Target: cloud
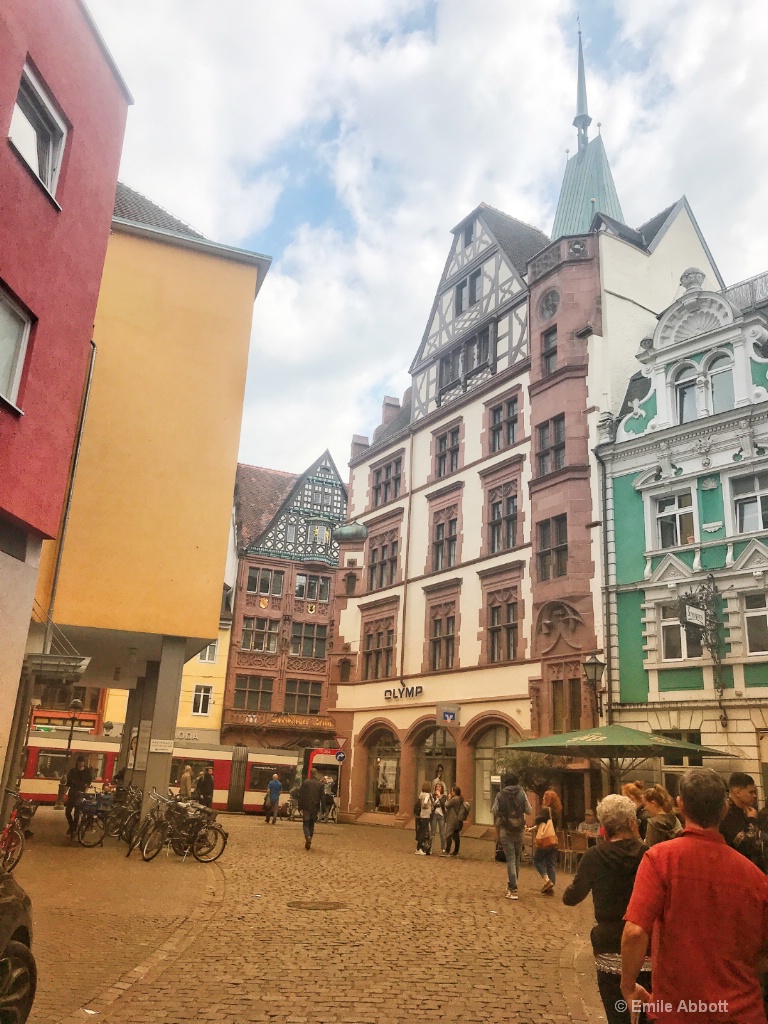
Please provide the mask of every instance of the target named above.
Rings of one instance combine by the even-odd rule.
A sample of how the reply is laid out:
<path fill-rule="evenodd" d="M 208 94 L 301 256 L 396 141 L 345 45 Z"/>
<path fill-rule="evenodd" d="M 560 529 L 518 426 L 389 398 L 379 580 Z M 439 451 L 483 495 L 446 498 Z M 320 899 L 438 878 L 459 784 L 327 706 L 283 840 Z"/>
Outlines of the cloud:
<path fill-rule="evenodd" d="M 122 172 L 124 179 L 216 239 L 264 251 L 267 238 L 276 261 L 257 300 L 241 450 L 243 460 L 298 472 L 329 446 L 338 463 L 345 463 L 352 433 L 372 433 L 384 393 L 400 395 L 409 382 L 406 369 L 420 343 L 455 224 L 482 200 L 549 230 L 568 148 L 575 145 L 575 4 L 570 0 L 539 3 L 446 0 L 294 0 L 290 3 L 190 0 L 132 0 L 130 6 L 92 0 L 92 9 L 138 101 L 130 116 Z M 626 220 L 636 226 L 686 193 L 728 282 L 766 270 L 761 227 L 768 219 L 768 184 L 760 172 L 768 156 L 768 99 L 762 83 L 768 28 L 761 0 L 725 6 L 718 0 L 651 0 L 643 4 L 596 0 L 594 8 L 582 6 L 590 111 L 602 130 Z"/>

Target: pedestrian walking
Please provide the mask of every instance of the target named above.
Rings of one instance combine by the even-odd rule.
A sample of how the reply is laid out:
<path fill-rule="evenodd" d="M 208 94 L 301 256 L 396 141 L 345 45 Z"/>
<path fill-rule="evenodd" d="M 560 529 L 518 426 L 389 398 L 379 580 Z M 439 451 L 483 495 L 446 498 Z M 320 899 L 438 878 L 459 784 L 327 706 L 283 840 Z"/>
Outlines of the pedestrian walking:
<path fill-rule="evenodd" d="M 523 838 L 526 826 L 525 815 L 533 813 L 524 789 L 519 784 L 518 776 L 512 773 L 505 773 L 501 779 L 501 788 L 492 807 L 492 813 L 496 830 L 497 844 L 501 846 L 505 854 L 508 878 L 506 898 L 513 900 L 518 900 L 518 878 L 522 853 Z"/>
<path fill-rule="evenodd" d="M 722 779 L 711 769 L 693 768 L 680 777 L 678 804 L 686 821 L 682 835 L 673 841 L 656 844 L 642 858 L 626 913 L 622 944 L 622 994 L 631 1009 L 645 1003 L 651 1006 L 650 1016 L 659 1024 L 689 1024 L 694 1020 L 743 1024 L 767 1024 L 757 967 L 768 952 L 768 878 L 754 863 L 727 845 L 719 827 L 727 811 L 726 790 Z M 653 995 L 638 980 L 650 939 L 653 968 Z"/>
<path fill-rule="evenodd" d="M 80 815 L 79 802 L 86 790 L 92 785 L 93 775 L 91 769 L 86 766 L 86 758 L 78 755 L 74 769 L 70 769 L 66 779 L 67 795 L 65 807 L 65 814 L 68 825 L 67 836 L 71 838 L 75 835 L 79 821 Z"/>
<path fill-rule="evenodd" d="M 460 848 L 460 834 L 463 823 L 462 815 L 464 806 L 464 802 L 461 795 L 461 790 L 459 786 L 454 786 L 445 805 L 445 845 L 444 856 L 452 855 L 457 858 Z M 451 855 L 451 845 L 455 846 L 454 851 Z"/>
<path fill-rule="evenodd" d="M 316 819 L 319 815 L 322 804 L 323 792 L 323 786 L 316 769 L 313 769 L 310 778 L 304 780 L 300 788 L 298 798 L 298 806 L 301 813 L 303 822 L 303 832 L 305 839 L 305 850 L 310 851 Z"/>
<path fill-rule="evenodd" d="M 624 928 L 624 917 L 631 895 L 638 867 L 648 848 L 640 841 L 635 803 L 627 797 L 612 793 L 600 802 L 597 809 L 598 820 L 605 833 L 606 841 L 588 849 L 581 858 L 571 883 L 563 893 L 563 904 L 574 907 L 592 893 L 596 924 L 590 933 L 597 976 L 598 988 L 609 1024 L 630 1024 L 631 1016 L 628 1009 L 622 1008 L 621 977 L 621 941 Z M 651 992 L 650 958 L 645 957 L 638 983 Z M 647 1019 L 644 1014 L 639 1019 L 644 1023 Z"/>
<path fill-rule="evenodd" d="M 647 815 L 645 843 L 650 847 L 658 843 L 677 837 L 682 831 L 682 827 L 674 809 L 671 797 L 667 790 L 661 785 L 655 785 L 645 790 L 643 794 L 644 805 Z"/>
<path fill-rule="evenodd" d="M 324 821 L 327 821 L 330 812 L 334 804 L 335 794 L 335 783 L 332 776 L 328 775 L 322 778 L 323 789 L 322 816 Z"/>
<path fill-rule="evenodd" d="M 179 797 L 184 800 L 191 799 L 193 791 L 193 782 L 192 769 L 191 765 L 187 764 L 179 779 Z"/>
<path fill-rule="evenodd" d="M 744 856 L 764 872 L 766 868 L 762 835 L 758 818 L 757 805 L 757 791 L 753 778 L 746 773 L 736 772 L 731 775 L 728 783 L 729 791 L 727 812 L 720 826 L 720 830 L 727 844 Z"/>
<path fill-rule="evenodd" d="M 273 826 L 276 823 L 282 786 L 277 773 L 274 773 L 267 786 L 267 791 L 265 801 L 265 823 L 269 825 L 271 816 Z"/>
<path fill-rule="evenodd" d="M 445 849 L 445 804 L 446 800 L 444 787 L 442 783 L 438 781 L 435 786 L 433 796 L 433 806 L 431 824 L 432 846 L 434 842 L 435 837 L 439 837 L 440 853 L 442 854 Z"/>
<path fill-rule="evenodd" d="M 431 854 L 431 840 L 430 825 L 433 807 L 433 801 L 430 782 L 425 780 L 422 785 L 414 810 L 418 810 L 416 817 L 416 855 L 424 856 Z"/>
<path fill-rule="evenodd" d="M 542 797 L 541 807 L 549 807 L 555 829 L 561 828 L 563 819 L 563 807 L 559 796 L 555 790 L 547 788 Z"/>
<path fill-rule="evenodd" d="M 553 895 L 556 881 L 556 865 L 558 849 L 558 842 L 553 820 L 551 808 L 542 806 L 532 830 L 534 834 L 534 844 L 533 863 L 534 867 L 542 877 L 543 882 L 541 892 L 546 895 Z"/>
<path fill-rule="evenodd" d="M 198 777 L 195 787 L 195 794 L 197 801 L 207 807 L 211 807 L 214 793 L 213 767 L 208 766 Z"/>

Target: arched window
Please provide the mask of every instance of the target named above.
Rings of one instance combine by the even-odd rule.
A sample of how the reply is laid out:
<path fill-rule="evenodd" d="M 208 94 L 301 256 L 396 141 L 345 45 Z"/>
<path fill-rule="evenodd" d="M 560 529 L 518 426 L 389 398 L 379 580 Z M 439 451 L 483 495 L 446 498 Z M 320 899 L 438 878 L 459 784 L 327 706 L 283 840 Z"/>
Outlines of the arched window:
<path fill-rule="evenodd" d="M 711 400 L 711 412 L 715 414 L 733 409 L 734 403 L 733 368 L 731 358 L 726 354 L 722 353 L 717 355 L 709 364 L 708 368 L 709 384 Z"/>
<path fill-rule="evenodd" d="M 674 383 L 675 391 L 675 407 L 677 423 L 681 424 L 694 421 L 698 418 L 698 410 L 696 392 L 696 384 L 697 370 L 695 366 L 689 365 L 682 368 L 676 375 Z"/>

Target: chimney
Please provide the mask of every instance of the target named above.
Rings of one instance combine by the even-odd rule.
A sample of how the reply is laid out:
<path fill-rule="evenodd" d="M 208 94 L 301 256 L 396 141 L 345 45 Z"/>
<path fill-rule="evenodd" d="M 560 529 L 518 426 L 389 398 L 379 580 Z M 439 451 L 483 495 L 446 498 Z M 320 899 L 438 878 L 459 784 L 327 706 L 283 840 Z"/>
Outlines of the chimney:
<path fill-rule="evenodd" d="M 400 411 L 400 401 L 397 397 L 385 396 L 383 400 L 382 409 L 382 420 L 381 424 L 385 429 L 392 422 Z"/>
<path fill-rule="evenodd" d="M 353 435 L 351 446 L 351 453 L 350 457 L 352 461 L 363 454 L 369 446 L 369 442 L 368 437 L 361 435 Z"/>

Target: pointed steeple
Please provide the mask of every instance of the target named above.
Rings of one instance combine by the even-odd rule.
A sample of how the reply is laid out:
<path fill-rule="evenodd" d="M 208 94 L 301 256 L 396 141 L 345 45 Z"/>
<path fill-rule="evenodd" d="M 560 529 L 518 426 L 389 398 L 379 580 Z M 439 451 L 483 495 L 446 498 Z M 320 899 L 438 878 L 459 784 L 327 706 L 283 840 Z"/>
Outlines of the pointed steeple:
<path fill-rule="evenodd" d="M 581 31 L 579 28 L 578 37 L 578 67 L 577 90 L 577 112 L 572 124 L 577 127 L 578 152 L 582 152 L 588 146 L 588 137 L 587 130 L 592 120 L 588 113 L 586 84 Z"/>
<path fill-rule="evenodd" d="M 577 152 L 568 159 L 552 231 L 553 240 L 565 235 L 582 234 L 588 231 L 595 213 L 603 213 L 623 223 L 623 216 L 602 140 L 600 135 L 590 141 L 588 137 L 588 128 L 592 120 L 588 112 L 585 71 L 581 32 L 579 28 L 578 47 L 577 111 L 573 124 L 577 129 Z"/>

